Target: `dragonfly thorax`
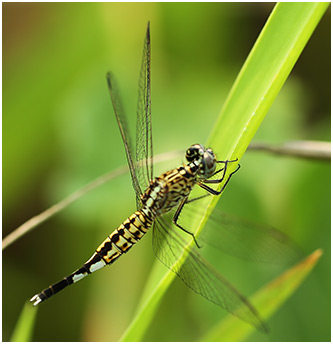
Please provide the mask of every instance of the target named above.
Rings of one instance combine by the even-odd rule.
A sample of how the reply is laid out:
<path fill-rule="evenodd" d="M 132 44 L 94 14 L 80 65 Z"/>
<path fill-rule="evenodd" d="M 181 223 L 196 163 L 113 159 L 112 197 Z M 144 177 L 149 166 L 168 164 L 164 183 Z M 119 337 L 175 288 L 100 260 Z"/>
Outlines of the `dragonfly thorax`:
<path fill-rule="evenodd" d="M 190 167 L 194 167 L 198 176 L 204 179 L 210 178 L 214 174 L 216 167 L 216 158 L 214 153 L 211 148 L 206 148 L 200 144 L 193 144 L 186 152 L 185 157 L 189 163 Z"/>

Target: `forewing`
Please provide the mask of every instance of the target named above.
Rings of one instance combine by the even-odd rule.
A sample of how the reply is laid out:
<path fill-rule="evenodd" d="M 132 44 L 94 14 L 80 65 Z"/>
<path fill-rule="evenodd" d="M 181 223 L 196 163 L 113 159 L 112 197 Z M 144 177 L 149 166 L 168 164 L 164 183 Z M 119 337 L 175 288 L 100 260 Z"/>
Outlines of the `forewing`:
<path fill-rule="evenodd" d="M 150 34 L 150 26 L 148 22 L 145 40 L 144 39 L 144 44 L 139 81 L 139 85 L 137 109 L 136 138 L 136 155 L 135 160 L 138 166 L 137 172 L 137 176 L 140 187 L 144 190 L 148 187 L 149 181 L 153 179 L 153 159 L 152 136 L 151 100 L 151 75 L 150 71 L 151 59 Z"/>
<path fill-rule="evenodd" d="M 139 184 L 138 179 L 136 172 L 133 154 L 134 154 L 128 129 L 127 121 L 119 98 L 117 84 L 114 76 L 109 72 L 107 75 L 107 79 L 108 87 L 112 102 L 115 115 L 122 138 L 124 145 L 127 159 L 134 189 L 136 194 L 137 204 L 141 202 L 140 198 L 142 191 Z"/>
<path fill-rule="evenodd" d="M 178 228 L 172 228 L 164 218 L 160 218 L 156 220 L 153 229 L 153 249 L 155 254 L 160 261 L 172 271 L 190 288 L 197 293 L 226 310 L 237 317 L 249 323 L 262 332 L 267 332 L 267 329 L 254 308 L 241 293 L 240 293 L 219 273 L 202 257 L 196 247 L 188 248 L 186 242 L 177 232 Z M 181 265 L 178 260 L 184 252 L 187 256 L 186 260 Z"/>

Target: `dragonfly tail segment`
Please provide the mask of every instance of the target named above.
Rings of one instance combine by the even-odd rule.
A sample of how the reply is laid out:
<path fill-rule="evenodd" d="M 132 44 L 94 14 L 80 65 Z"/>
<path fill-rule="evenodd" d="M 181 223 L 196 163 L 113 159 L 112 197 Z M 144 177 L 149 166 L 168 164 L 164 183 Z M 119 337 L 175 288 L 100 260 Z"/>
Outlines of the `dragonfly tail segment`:
<path fill-rule="evenodd" d="M 49 298 L 53 295 L 57 293 L 66 287 L 74 283 L 85 276 L 90 273 L 89 269 L 85 264 L 79 269 L 70 275 L 64 278 L 60 281 L 54 284 L 35 295 L 30 299 L 30 303 L 31 301 L 35 307 L 36 306 L 40 303 Z"/>
<path fill-rule="evenodd" d="M 108 236 L 96 250 L 92 257 L 80 268 L 60 281 L 50 286 L 34 296 L 29 300 L 36 306 L 68 286 L 78 281 L 97 270 L 116 261 L 122 254 L 127 252 L 130 248 L 144 236 L 151 226 L 153 220 L 148 212 L 143 210 L 137 211 L 127 219 L 113 232 Z"/>

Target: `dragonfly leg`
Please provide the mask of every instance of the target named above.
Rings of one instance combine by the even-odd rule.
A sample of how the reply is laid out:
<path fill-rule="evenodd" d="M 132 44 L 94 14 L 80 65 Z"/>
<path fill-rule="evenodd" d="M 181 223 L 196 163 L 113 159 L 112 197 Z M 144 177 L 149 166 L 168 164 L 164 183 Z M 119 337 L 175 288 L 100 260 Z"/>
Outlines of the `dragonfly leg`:
<path fill-rule="evenodd" d="M 219 173 L 223 171 L 225 171 L 225 167 L 222 168 L 214 172 L 214 175 L 213 173 L 212 177 Z M 224 173 L 225 175 L 225 172 Z"/>
<path fill-rule="evenodd" d="M 214 172 L 214 175 L 213 173 L 212 177 L 217 174 L 223 171 L 224 171 L 223 176 L 221 179 L 218 180 L 222 181 L 224 179 L 226 171 L 227 165 L 230 162 L 237 162 L 238 160 L 238 158 L 237 158 L 233 160 L 228 160 L 222 161 L 224 160 L 218 161 L 215 162 L 220 163 L 221 163 L 225 165 L 224 167 Z"/>
<path fill-rule="evenodd" d="M 237 162 L 238 160 L 238 158 L 237 158 L 233 160 L 228 160 L 222 161 L 224 160 L 219 161 L 215 161 L 218 163 L 222 163 L 226 164 L 230 162 Z"/>
<path fill-rule="evenodd" d="M 221 178 L 217 179 L 208 179 L 201 182 L 206 183 L 212 183 L 210 184 L 216 183 L 214 184 L 221 183 L 224 179 L 226 174 L 227 166 L 229 162 L 236 162 L 238 161 L 238 157 L 237 159 L 231 160 L 221 161 L 217 161 L 217 163 L 224 163 L 225 165 L 224 167 L 214 172 L 214 173 L 212 176 L 212 177 L 219 173 L 223 171 L 223 174 Z M 232 174 L 236 172 L 240 167 L 240 165 L 239 164 L 237 168 Z"/>
<path fill-rule="evenodd" d="M 225 171 L 227 170 L 224 170 L 223 176 L 221 178 L 217 179 L 210 179 L 202 181 L 202 183 L 209 184 L 218 184 L 222 182 L 225 178 Z M 238 163 L 238 166 L 236 170 L 230 174 L 230 176 L 235 173 L 239 170 L 241 166 Z M 230 178 L 229 177 L 226 183 L 228 182 Z"/>
<path fill-rule="evenodd" d="M 209 194 L 207 194 L 193 198 L 194 199 L 187 199 L 185 203 L 185 204 L 189 204 L 190 203 L 198 200 L 211 195 L 212 194 L 207 193 Z"/>
<path fill-rule="evenodd" d="M 184 206 L 187 202 L 188 198 L 186 197 L 180 204 L 177 209 L 174 215 L 173 219 L 173 223 L 179 228 L 186 233 L 192 236 L 193 239 L 195 243 L 198 248 L 201 248 L 198 243 L 194 235 L 194 234 L 187 230 L 178 223 L 177 222 L 180 214 Z M 191 200 L 190 202 L 199 198 L 205 197 L 204 196 Z"/>
<path fill-rule="evenodd" d="M 224 173 L 221 179 L 213 180 L 207 180 L 198 183 L 199 186 L 213 195 L 217 195 L 221 194 L 223 190 L 224 190 L 230 180 L 232 175 L 236 173 L 240 168 L 241 167 L 238 163 L 238 166 L 236 170 L 231 173 L 230 174 L 228 177 L 221 190 L 218 191 L 204 184 L 211 183 L 220 183 L 224 180 L 225 176 L 226 166 L 224 172 Z"/>

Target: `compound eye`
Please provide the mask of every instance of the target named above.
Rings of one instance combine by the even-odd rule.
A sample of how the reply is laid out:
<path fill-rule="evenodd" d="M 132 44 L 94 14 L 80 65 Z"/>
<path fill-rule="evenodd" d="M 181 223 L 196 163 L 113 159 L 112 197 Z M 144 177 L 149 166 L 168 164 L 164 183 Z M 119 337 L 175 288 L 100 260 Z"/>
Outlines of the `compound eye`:
<path fill-rule="evenodd" d="M 204 153 L 202 146 L 198 144 L 194 144 L 196 145 L 192 145 L 188 150 L 187 148 L 186 154 L 185 156 L 187 161 L 191 162 L 198 158 L 199 155 L 203 155 L 203 151 Z"/>
<path fill-rule="evenodd" d="M 206 163 L 206 174 L 210 176 L 214 173 L 216 166 L 215 161 L 211 159 L 209 159 Z"/>
<path fill-rule="evenodd" d="M 210 159 L 206 159 L 206 170 L 210 170 L 209 171 L 213 169 L 215 169 L 215 161 L 213 159 L 209 158 Z"/>
<path fill-rule="evenodd" d="M 211 148 L 207 148 L 206 151 L 208 153 L 212 156 L 215 157 L 215 155 L 212 149 Z"/>
<path fill-rule="evenodd" d="M 203 160 L 202 161 L 200 175 L 204 178 L 208 178 L 212 176 L 215 171 L 216 167 L 216 161 L 214 153 L 210 150 L 210 151 L 207 150 L 204 154 Z"/>
<path fill-rule="evenodd" d="M 191 147 L 192 148 L 189 148 L 186 152 L 186 160 L 190 162 L 194 160 L 197 154 L 195 153 L 195 149 Z"/>

